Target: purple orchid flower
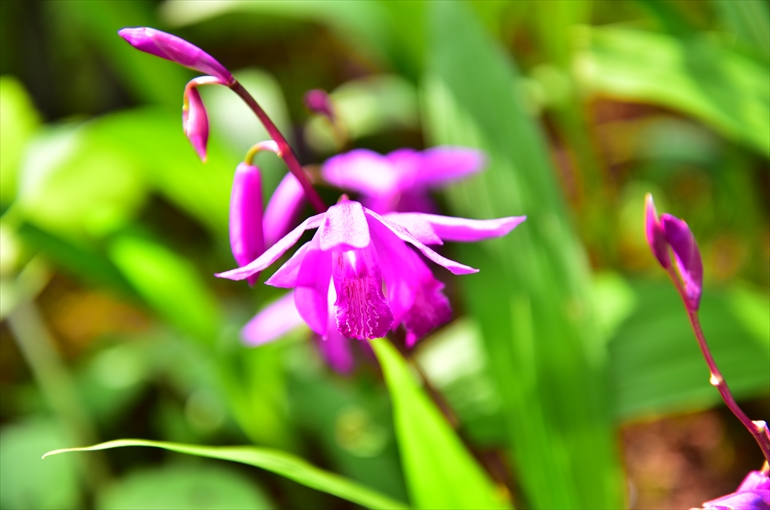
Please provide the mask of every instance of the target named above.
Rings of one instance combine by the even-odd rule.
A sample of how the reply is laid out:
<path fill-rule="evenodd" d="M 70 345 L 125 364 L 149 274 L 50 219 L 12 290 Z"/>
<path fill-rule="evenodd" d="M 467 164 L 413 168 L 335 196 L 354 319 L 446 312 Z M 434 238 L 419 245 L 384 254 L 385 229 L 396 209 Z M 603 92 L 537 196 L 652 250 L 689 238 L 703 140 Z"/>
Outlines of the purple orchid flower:
<path fill-rule="evenodd" d="M 222 273 L 216 276 L 237 280 L 245 279 L 269 266 L 299 240 L 305 230 L 314 228 L 318 229 L 311 241 L 303 245 L 266 283 L 277 287 L 294 288 L 294 301 L 298 314 L 317 335 L 328 339 L 336 331 L 344 337 L 364 340 L 382 337 L 403 322 L 411 344 L 420 336 L 448 319 L 449 304 L 441 291 L 443 285 L 437 281 L 422 260 L 406 244 L 411 244 L 430 260 L 446 268 L 454 274 L 470 274 L 478 270 L 443 257 L 425 244 L 442 244 L 442 239 L 454 241 L 473 241 L 506 234 L 526 218 L 512 217 L 489 220 L 474 220 L 416 213 L 381 216 L 355 202 L 344 199 L 324 213 L 310 217 L 248 265 Z M 387 297 L 383 291 L 383 282 L 387 290 Z"/>
<path fill-rule="evenodd" d="M 322 175 L 326 181 L 338 187 L 359 193 L 363 204 L 368 208 L 380 214 L 392 212 L 435 212 L 435 207 L 429 196 L 430 189 L 462 178 L 479 171 L 485 164 L 484 154 L 475 149 L 447 146 L 431 148 L 421 152 L 410 149 L 400 149 L 383 156 L 372 151 L 364 149 L 358 149 L 332 157 L 322 165 Z"/>
<path fill-rule="evenodd" d="M 668 250 L 669 246 L 674 254 L 675 265 L 684 285 L 685 299 L 688 309 L 692 311 L 698 310 L 702 292 L 703 270 L 701 255 L 694 237 L 686 222 L 668 214 L 664 214 L 658 219 L 651 194 L 646 196 L 645 219 L 645 227 L 647 240 L 655 257 L 664 269 L 670 270 L 671 264 Z"/>
<path fill-rule="evenodd" d="M 764 473 L 757 471 L 751 471 L 746 477 L 735 492 L 704 503 L 703 508 L 707 510 L 770 510 L 770 478 Z"/>
<path fill-rule="evenodd" d="M 119 30 L 118 34 L 134 47 L 142 51 L 174 62 L 202 73 L 216 77 L 227 85 L 234 83 L 234 78 L 229 71 L 210 55 L 194 45 L 176 36 L 148 27 L 137 27 L 135 28 L 126 28 Z"/>

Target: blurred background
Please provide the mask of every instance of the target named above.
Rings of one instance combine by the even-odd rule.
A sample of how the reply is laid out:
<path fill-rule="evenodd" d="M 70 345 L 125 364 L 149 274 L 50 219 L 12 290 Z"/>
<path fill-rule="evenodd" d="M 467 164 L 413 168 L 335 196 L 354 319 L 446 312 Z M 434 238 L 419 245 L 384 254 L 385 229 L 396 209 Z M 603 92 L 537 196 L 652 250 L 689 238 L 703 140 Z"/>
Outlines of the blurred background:
<path fill-rule="evenodd" d="M 503 240 L 444 248 L 445 254 L 481 269 L 479 275 L 445 278 L 455 318 L 409 353 L 452 410 L 462 439 L 494 480 L 509 491 L 517 508 L 688 508 L 735 489 L 748 470 L 761 468 L 762 456 L 752 438 L 720 402 L 675 291 L 649 252 L 643 232 L 643 196 L 652 191 L 658 210 L 686 219 L 699 242 L 706 273 L 701 319 L 717 362 L 740 404 L 752 419 L 770 419 L 770 9 L 765 1 L 676 0 L 464 2 L 15 1 L 0 1 L 0 508 L 354 508 L 353 504 L 255 468 L 150 449 L 131 449 L 39 459 L 46 450 L 127 437 L 216 445 L 253 444 L 286 450 L 403 501 L 407 499 L 388 395 L 375 361 L 363 354 L 353 375 L 339 376 L 323 364 L 306 329 L 259 349 L 243 346 L 238 331 L 256 312 L 281 294 L 271 287 L 215 279 L 212 274 L 234 267 L 226 233 L 232 173 L 250 145 L 268 137 L 244 105 L 227 88 L 202 88 L 211 124 L 208 161 L 202 165 L 180 129 L 182 92 L 193 71 L 134 50 L 115 34 L 125 26 L 151 26 L 186 38 L 218 59 L 256 96 L 311 169 L 339 151 L 327 123 L 304 109 L 301 96 L 312 87 L 329 90 L 351 137 L 349 146 L 384 151 L 452 143 L 483 148 L 491 160 L 486 172 L 435 196 L 445 213 L 477 218 L 528 214 L 529 220 Z M 286 170 L 273 155 L 259 155 L 266 199 Z M 321 185 L 322 196 L 332 204 L 340 192 Z"/>

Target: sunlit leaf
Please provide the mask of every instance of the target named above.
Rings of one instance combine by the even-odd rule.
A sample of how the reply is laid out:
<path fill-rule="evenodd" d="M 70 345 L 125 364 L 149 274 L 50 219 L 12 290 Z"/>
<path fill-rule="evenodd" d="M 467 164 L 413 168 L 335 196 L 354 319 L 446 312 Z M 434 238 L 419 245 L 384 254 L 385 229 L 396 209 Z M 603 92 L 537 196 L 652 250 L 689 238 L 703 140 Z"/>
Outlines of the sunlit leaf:
<path fill-rule="evenodd" d="M 312 488 L 340 497 L 369 508 L 378 508 L 401 509 L 407 508 L 405 504 L 391 499 L 337 475 L 320 469 L 293 455 L 280 451 L 249 446 L 219 447 L 193 445 L 134 439 L 124 439 L 111 441 L 88 447 L 63 449 L 48 452 L 43 457 L 69 452 L 102 450 L 120 447 L 135 446 L 157 447 L 176 452 L 252 465 L 275 473 Z"/>
<path fill-rule="evenodd" d="M 218 332 L 219 311 L 216 301 L 191 263 L 158 243 L 129 235 L 122 235 L 112 242 L 109 253 L 112 260 L 139 294 L 160 316 L 191 336 L 212 343 Z"/>
<path fill-rule="evenodd" d="M 582 27 L 579 40 L 583 46 L 577 56 L 578 76 L 588 90 L 627 100 L 657 104 L 694 116 L 726 136 L 742 142 L 766 155 L 770 155 L 770 86 L 767 67 L 702 37 L 694 37 L 684 40 L 667 35 L 615 27 Z"/>
<path fill-rule="evenodd" d="M 16 191 L 18 166 L 27 142 L 29 138 L 39 125 L 39 116 L 31 99 L 20 82 L 11 76 L 1 76 L 0 81 L 0 146 L 4 147 L 0 153 L 0 203 L 7 204 L 15 197 Z"/>
<path fill-rule="evenodd" d="M 417 508 L 450 508 L 454 509 L 509 508 L 499 491 L 472 457 L 436 406 L 430 400 L 417 383 L 407 363 L 387 340 L 379 339 L 371 342 L 382 368 L 393 403 L 394 421 L 407 485 L 412 501 Z"/>
<path fill-rule="evenodd" d="M 510 447 L 509 458 L 529 505 L 539 508 L 619 508 L 624 506 L 623 482 L 612 419 L 607 397 L 605 343 L 592 315 L 588 264 L 569 221 L 542 136 L 516 95 L 520 78 L 512 63 L 481 28 L 469 10 L 460 2 L 431 2 L 431 52 L 424 87 L 426 134 L 432 144 L 471 145 L 487 152 L 490 162 L 485 172 L 448 190 L 448 204 L 457 216 L 484 218 L 526 214 L 529 220 L 505 238 L 479 244 L 457 246 L 458 259 L 480 269 L 480 273 L 459 278 L 463 298 L 480 327 L 491 372 L 501 398 Z"/>
<path fill-rule="evenodd" d="M 143 177 L 134 160 L 125 157 L 125 152 L 101 138 L 91 123 L 77 125 L 62 125 L 41 130 L 30 142 L 26 155 L 21 165 L 17 203 L 23 215 L 34 223 L 51 231 L 74 236 L 102 236 L 126 225 L 146 197 Z"/>

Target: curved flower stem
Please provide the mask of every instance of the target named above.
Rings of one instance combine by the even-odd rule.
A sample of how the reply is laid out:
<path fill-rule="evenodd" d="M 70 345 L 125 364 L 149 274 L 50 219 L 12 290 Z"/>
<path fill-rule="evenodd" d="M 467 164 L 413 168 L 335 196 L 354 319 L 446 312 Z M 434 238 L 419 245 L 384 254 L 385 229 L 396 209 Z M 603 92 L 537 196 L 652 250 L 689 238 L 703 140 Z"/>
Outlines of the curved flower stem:
<path fill-rule="evenodd" d="M 249 92 L 236 80 L 232 84 L 228 85 L 251 109 L 259 119 L 272 138 L 277 144 L 280 151 L 279 155 L 282 157 L 290 171 L 293 173 L 300 183 L 311 205 L 320 213 L 326 212 L 327 207 L 314 188 L 305 174 L 292 149 L 284 137 L 269 117 Z"/>
<path fill-rule="evenodd" d="M 673 267 L 669 267 L 667 270 L 685 305 L 691 326 L 710 371 L 710 383 L 716 387 L 726 405 L 755 438 L 766 460 L 766 466 L 770 461 L 770 435 L 767 424 L 762 420 L 753 421 L 745 414 L 735 401 L 724 378 L 719 370 L 707 344 L 699 319 L 697 310 L 691 310 L 681 283 Z"/>

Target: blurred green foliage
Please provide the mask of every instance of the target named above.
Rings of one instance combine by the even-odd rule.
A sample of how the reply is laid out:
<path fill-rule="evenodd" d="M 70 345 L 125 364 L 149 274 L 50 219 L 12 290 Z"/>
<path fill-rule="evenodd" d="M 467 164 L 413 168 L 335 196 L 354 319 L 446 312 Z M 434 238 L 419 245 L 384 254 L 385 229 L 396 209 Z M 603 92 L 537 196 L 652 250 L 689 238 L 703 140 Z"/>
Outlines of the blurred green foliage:
<path fill-rule="evenodd" d="M 386 1 L 202 2 L 176 0 L 32 2 L 4 0 L 0 5 L 0 450 L 0 508 L 350 508 L 354 503 L 376 507 L 407 501 L 415 507 L 498 505 L 508 495 L 516 508 L 617 508 L 629 505 L 617 430 L 633 421 L 720 405 L 676 295 L 645 246 L 642 222 L 643 193 L 653 192 L 659 209 L 688 220 L 704 256 L 703 326 L 717 362 L 738 399 L 759 398 L 768 409 L 770 381 L 770 14 L 766 1 L 390 2 Z M 118 28 L 151 25 L 188 39 L 221 60 L 257 98 L 311 169 L 339 150 L 327 123 L 303 110 L 301 96 L 310 87 L 329 90 L 354 146 L 386 151 L 445 143 L 482 147 L 490 156 L 487 171 L 437 197 L 445 213 L 477 218 L 528 214 L 528 220 L 503 240 L 444 248 L 447 254 L 482 270 L 447 282 L 456 320 L 405 353 L 409 363 L 421 368 L 430 387 L 418 387 L 402 357 L 386 345 L 376 346 L 385 378 L 369 352 L 357 352 L 358 367 L 351 377 L 340 377 L 325 367 L 303 328 L 268 346 L 248 348 L 237 333 L 250 316 L 279 295 L 273 288 L 216 280 L 212 273 L 233 267 L 227 239 L 228 202 L 233 170 L 249 145 L 268 136 L 244 106 L 224 87 L 202 90 L 211 121 L 208 161 L 201 165 L 180 129 L 181 91 L 193 72 L 133 50 L 115 34 Z M 45 451 L 123 437 L 205 445 L 253 445 L 268 456 L 229 464 L 138 447 L 38 459 Z M 266 201 L 286 170 L 273 155 L 259 156 Z M 322 185 L 321 194 L 332 204 L 338 192 Z M 293 460 L 274 470 L 264 463 L 279 458 Z M 445 422 L 426 395 L 453 418 Z M 226 458 L 191 446 L 193 454 Z"/>

